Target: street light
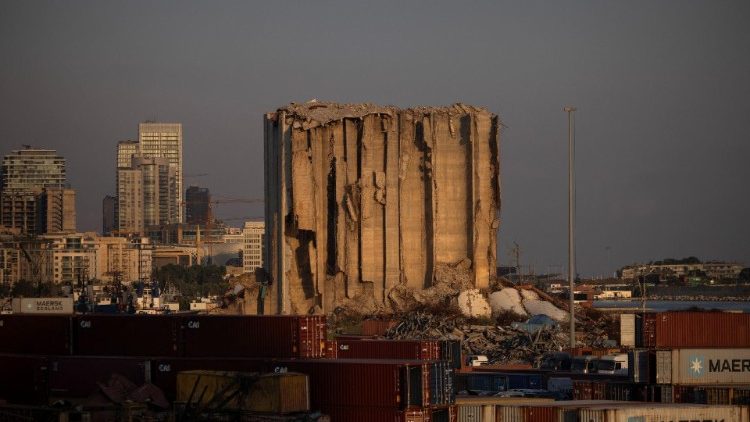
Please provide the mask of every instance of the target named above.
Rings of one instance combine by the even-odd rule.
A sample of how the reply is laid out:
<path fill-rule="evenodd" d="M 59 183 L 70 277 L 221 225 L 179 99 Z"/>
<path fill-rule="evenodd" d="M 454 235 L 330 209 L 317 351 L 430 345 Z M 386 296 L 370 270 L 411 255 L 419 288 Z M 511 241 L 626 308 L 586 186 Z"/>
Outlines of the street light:
<path fill-rule="evenodd" d="M 574 155 L 575 148 L 574 135 L 574 113 L 577 109 L 572 106 L 565 106 L 563 110 L 568 114 L 568 218 L 568 272 L 569 288 L 570 310 L 570 348 L 576 348 L 575 333 L 574 302 L 575 268 L 575 203 Z"/>

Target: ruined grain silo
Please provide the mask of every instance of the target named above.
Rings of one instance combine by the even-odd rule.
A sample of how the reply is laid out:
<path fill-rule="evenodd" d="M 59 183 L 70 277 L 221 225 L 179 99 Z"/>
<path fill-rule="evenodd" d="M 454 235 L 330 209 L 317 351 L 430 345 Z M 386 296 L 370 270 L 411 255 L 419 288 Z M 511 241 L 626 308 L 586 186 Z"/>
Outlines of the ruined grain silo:
<path fill-rule="evenodd" d="M 419 290 L 432 286 L 437 266 L 461 263 L 476 288 L 487 287 L 496 267 L 496 235 L 499 224 L 499 205 L 498 117 L 485 109 L 461 104 L 445 107 L 422 107 L 406 109 L 365 104 L 312 103 L 292 104 L 265 115 L 264 130 L 266 220 L 265 265 L 271 287 L 270 313 L 330 312 L 349 298 L 364 295 L 387 307 L 388 293 L 395 287 Z"/>

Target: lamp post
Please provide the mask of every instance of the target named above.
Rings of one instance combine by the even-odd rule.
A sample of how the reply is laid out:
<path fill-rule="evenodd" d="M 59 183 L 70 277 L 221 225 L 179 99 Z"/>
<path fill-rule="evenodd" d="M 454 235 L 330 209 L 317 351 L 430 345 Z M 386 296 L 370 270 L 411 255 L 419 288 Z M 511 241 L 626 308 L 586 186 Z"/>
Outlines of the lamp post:
<path fill-rule="evenodd" d="M 574 114 L 577 109 L 572 106 L 565 106 L 563 110 L 568 114 L 568 274 L 569 288 L 570 310 L 570 347 L 574 349 L 576 345 L 575 336 L 574 298 L 575 276 L 575 194 L 574 163 L 575 140 L 574 125 Z"/>

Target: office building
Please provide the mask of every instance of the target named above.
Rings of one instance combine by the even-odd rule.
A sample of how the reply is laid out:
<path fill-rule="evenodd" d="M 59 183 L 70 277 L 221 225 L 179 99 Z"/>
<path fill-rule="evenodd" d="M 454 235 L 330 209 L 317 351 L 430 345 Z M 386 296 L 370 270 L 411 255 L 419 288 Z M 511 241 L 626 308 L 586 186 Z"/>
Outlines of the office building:
<path fill-rule="evenodd" d="M 186 222 L 189 224 L 205 226 L 213 222 L 213 217 L 211 211 L 211 199 L 209 190 L 206 188 L 202 188 L 195 186 L 190 186 L 187 190 L 185 195 L 186 201 Z"/>
<path fill-rule="evenodd" d="M 37 234 L 49 234 L 72 233 L 76 232 L 76 209 L 75 205 L 76 195 L 74 190 L 60 187 L 46 187 L 37 197 Z"/>
<path fill-rule="evenodd" d="M 18 228 L 22 234 L 32 234 L 39 233 L 41 224 L 38 224 L 37 197 L 46 188 L 66 188 L 66 182 L 65 159 L 57 154 L 55 150 L 39 149 L 27 146 L 25 149 L 13 151 L 4 157 L 0 171 L 0 225 L 10 228 Z"/>
<path fill-rule="evenodd" d="M 117 179 L 118 183 L 117 190 L 117 231 L 119 235 L 134 234 L 140 234 L 144 232 L 143 211 L 143 178 L 140 169 L 117 169 Z"/>
<path fill-rule="evenodd" d="M 143 201 L 143 223 L 146 227 L 164 224 L 177 223 L 179 218 L 178 211 L 178 206 L 174 192 L 176 188 L 176 172 L 166 158 L 147 158 L 140 156 L 133 156 L 132 169 L 140 170 L 142 177 Z"/>
<path fill-rule="evenodd" d="M 170 123 L 144 122 L 139 124 L 139 138 L 138 153 L 145 158 L 165 158 L 174 170 L 176 183 L 174 193 L 174 202 L 178 205 L 176 223 L 184 222 L 183 209 L 184 200 L 183 191 L 182 125 L 179 123 Z"/>
<path fill-rule="evenodd" d="M 249 273 L 254 272 L 256 268 L 263 268 L 263 263 L 264 241 L 265 225 L 263 221 L 246 221 L 243 228 L 244 246 L 242 251 L 243 265 L 244 272 Z"/>

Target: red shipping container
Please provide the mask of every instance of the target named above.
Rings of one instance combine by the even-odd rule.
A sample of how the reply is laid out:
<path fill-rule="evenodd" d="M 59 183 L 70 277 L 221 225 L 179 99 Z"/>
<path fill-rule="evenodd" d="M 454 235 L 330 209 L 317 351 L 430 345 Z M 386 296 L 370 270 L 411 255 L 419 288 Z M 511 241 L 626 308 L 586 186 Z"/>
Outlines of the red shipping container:
<path fill-rule="evenodd" d="M 271 366 L 264 368 L 266 372 L 300 372 L 308 375 L 310 380 L 311 404 L 312 408 L 325 410 L 331 407 L 374 407 L 403 410 L 413 407 L 422 407 L 430 402 L 429 381 L 429 364 L 416 361 L 394 360 L 349 360 L 307 359 L 305 360 L 285 360 L 270 362 Z"/>
<path fill-rule="evenodd" d="M 67 355 L 71 354 L 71 317 L 66 315 L 30 315 L 10 314 L 8 315 L 0 315 L 0 353 L 9 353 Z"/>
<path fill-rule="evenodd" d="M 591 381 L 591 400 L 605 400 L 606 398 L 607 383 L 603 381 Z"/>
<path fill-rule="evenodd" d="M 364 320 L 362 323 L 362 336 L 384 336 L 389 329 L 396 325 L 396 321 L 392 320 L 377 320 L 372 319 L 368 320 Z"/>
<path fill-rule="evenodd" d="M 655 346 L 659 348 L 711 348 L 715 347 L 730 348 L 745 348 L 750 347 L 750 314 L 744 313 L 704 312 L 664 312 L 655 314 L 655 329 L 656 335 Z"/>
<path fill-rule="evenodd" d="M 41 356 L 5 355 L 0 355 L 0 398 L 14 404 L 47 404 L 48 398 L 48 388 L 47 384 L 48 378 L 48 363 L 46 358 Z"/>
<path fill-rule="evenodd" d="M 558 422 L 558 416 L 559 408 L 555 407 L 537 406 L 523 408 L 524 420 L 526 422 Z"/>
<path fill-rule="evenodd" d="M 290 357 L 309 358 L 321 358 L 325 356 L 326 325 L 324 316 L 313 315 L 305 316 L 230 316 L 196 315 L 182 318 L 182 335 L 185 357 L 251 357 L 286 358 Z"/>
<path fill-rule="evenodd" d="M 337 340 L 327 340 L 325 343 L 325 358 L 330 359 L 334 359 L 338 358 L 338 344 Z"/>
<path fill-rule="evenodd" d="M 122 375 L 136 385 L 142 385 L 147 378 L 148 365 L 144 359 L 136 357 L 71 356 L 49 357 L 48 371 L 49 377 L 49 397 L 86 397 L 100 390 L 97 383 L 107 384 L 113 374 Z"/>
<path fill-rule="evenodd" d="M 572 380 L 573 388 L 573 400 L 592 400 L 592 384 L 590 381 L 576 380 Z"/>
<path fill-rule="evenodd" d="M 425 409 L 416 409 L 404 411 L 374 407 L 329 407 L 322 412 L 329 416 L 331 421 L 354 422 L 431 422 L 429 410 Z"/>
<path fill-rule="evenodd" d="M 76 355 L 115 356 L 139 356 L 143 357 L 176 356 L 180 354 L 179 339 L 180 331 L 179 318 L 174 316 L 160 315 L 98 315 L 94 314 L 73 317 L 74 351 Z"/>
<path fill-rule="evenodd" d="M 336 353 L 336 357 L 340 359 L 402 359 L 425 360 L 440 360 L 440 347 L 439 342 L 426 340 L 349 340 L 337 339 L 336 344 L 337 349 Z"/>

